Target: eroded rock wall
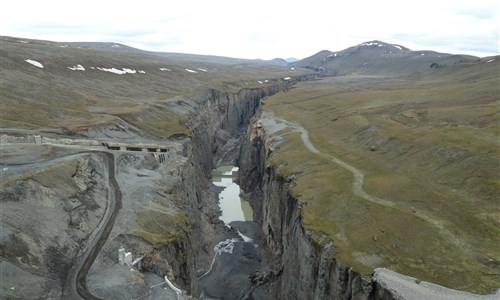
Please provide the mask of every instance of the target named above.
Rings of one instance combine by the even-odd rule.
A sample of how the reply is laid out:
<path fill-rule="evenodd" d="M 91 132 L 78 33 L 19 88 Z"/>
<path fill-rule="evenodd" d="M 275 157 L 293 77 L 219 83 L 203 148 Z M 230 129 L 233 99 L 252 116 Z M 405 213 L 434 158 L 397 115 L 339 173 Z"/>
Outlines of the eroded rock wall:
<path fill-rule="evenodd" d="M 272 155 L 273 143 L 270 137 L 266 135 L 265 127 L 256 120 L 254 124 L 250 127 L 241 149 L 240 162 L 240 185 L 244 191 L 254 210 L 255 219 L 261 226 L 263 233 L 266 237 L 268 246 L 274 255 L 278 270 L 274 270 L 274 274 L 279 274 L 275 286 L 279 287 L 273 291 L 275 299 L 371 299 L 372 289 L 371 279 L 361 277 L 347 266 L 343 266 L 335 261 L 335 244 L 331 241 L 325 242 L 320 235 L 304 229 L 301 218 L 301 209 L 297 199 L 290 195 L 290 188 L 293 183 L 293 177 L 283 177 L 279 175 L 279 166 L 270 166 L 267 159 Z"/>
<path fill-rule="evenodd" d="M 172 192 L 179 200 L 179 204 L 192 222 L 190 230 L 186 230 L 185 236 L 179 238 L 158 250 L 163 258 L 167 259 L 171 267 L 177 284 L 191 294 L 196 295 L 198 276 L 208 268 L 209 258 L 213 255 L 212 251 L 215 232 L 225 227 L 218 217 L 217 198 L 207 179 L 215 165 L 221 160 L 234 160 L 238 153 L 240 138 L 244 133 L 262 98 L 280 91 L 283 86 L 273 86 L 262 89 L 252 89 L 242 90 L 234 94 L 225 93 L 213 90 L 196 100 L 193 105 L 196 109 L 189 122 L 191 133 L 190 141 L 184 148 L 185 161 L 173 173 L 179 180 L 172 188 Z"/>

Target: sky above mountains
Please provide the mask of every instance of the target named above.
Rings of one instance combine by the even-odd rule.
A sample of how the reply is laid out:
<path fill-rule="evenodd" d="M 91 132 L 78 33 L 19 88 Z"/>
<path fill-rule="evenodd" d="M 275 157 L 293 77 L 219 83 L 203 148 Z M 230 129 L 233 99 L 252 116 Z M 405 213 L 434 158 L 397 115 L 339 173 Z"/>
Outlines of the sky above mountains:
<path fill-rule="evenodd" d="M 446 0 L 424 1 L 363 0 L 341 1 L 322 0 L 292 1 L 264 0 L 241 1 L 229 0 L 136 1 L 122 0 L 88 0 L 84 1 L 38 0 L 17 0 L 3 2 L 0 23 L 0 35 L 57 41 L 84 41 L 115 42 L 150 51 L 194 53 L 244 58 L 271 59 L 277 57 L 291 57 L 304 58 L 322 50 L 338 51 L 366 41 L 376 40 L 403 45 L 413 50 L 432 50 L 449 53 L 482 56 L 499 55 L 499 45 L 500 3 L 496 0 Z"/>

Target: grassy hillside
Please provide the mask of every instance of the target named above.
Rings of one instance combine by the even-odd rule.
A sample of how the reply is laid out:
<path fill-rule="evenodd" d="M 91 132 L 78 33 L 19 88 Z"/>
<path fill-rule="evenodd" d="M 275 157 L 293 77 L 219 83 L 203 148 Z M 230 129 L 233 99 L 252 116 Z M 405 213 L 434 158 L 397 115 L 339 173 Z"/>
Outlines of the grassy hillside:
<path fill-rule="evenodd" d="M 284 77 L 299 75 L 305 72 L 267 62 L 219 57 L 182 54 L 149 52 L 113 43 L 61 43 L 5 37 L 0 37 L 1 49 L 0 58 L 0 98 L 2 102 L 2 128 L 57 129 L 69 134 L 85 134 L 88 128 L 96 126 L 117 126 L 126 120 L 148 133 L 158 137 L 167 137 L 178 132 L 186 133 L 187 129 L 183 125 L 186 118 L 185 113 L 174 107 L 181 98 L 197 97 L 210 88 L 233 92 L 243 88 L 252 88 L 282 82 Z M 137 115 L 149 114 L 151 118 L 137 123 Z M 26 61 L 31 60 L 41 64 L 43 69 Z"/>
<path fill-rule="evenodd" d="M 323 155 L 312 153 L 304 146 L 299 134 L 287 134 L 287 139 L 271 157 L 274 164 L 287 163 L 281 170 L 285 174 L 295 173 L 295 186 L 292 191 L 304 205 L 303 222 L 307 229 L 322 232 L 337 245 L 335 258 L 352 266 L 356 270 L 369 275 L 375 267 L 387 267 L 404 274 L 458 289 L 486 293 L 499 286 L 500 270 L 500 255 L 498 248 L 500 241 L 500 129 L 499 122 L 500 94 L 498 80 L 500 62 L 498 58 L 458 64 L 439 69 L 425 76 L 397 77 L 365 75 L 340 76 L 298 84 L 286 93 L 281 93 L 266 100 L 264 108 L 283 118 L 300 124 L 308 130 L 311 141 Z M 352 189 L 353 173 L 333 162 L 330 156 L 340 159 L 360 170 L 365 176 L 363 187 L 368 194 L 388 201 L 394 205 L 384 206 L 356 196 Z"/>

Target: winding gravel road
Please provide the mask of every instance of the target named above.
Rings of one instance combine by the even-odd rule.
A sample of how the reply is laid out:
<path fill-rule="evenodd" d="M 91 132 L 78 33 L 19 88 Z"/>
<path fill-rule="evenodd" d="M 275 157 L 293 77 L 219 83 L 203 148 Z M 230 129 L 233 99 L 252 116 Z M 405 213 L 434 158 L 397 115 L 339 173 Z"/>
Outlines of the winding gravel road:
<path fill-rule="evenodd" d="M 346 169 L 352 173 L 354 177 L 352 184 L 352 189 L 355 195 L 366 200 L 385 206 L 392 207 L 396 204 L 387 200 L 376 197 L 365 192 L 363 188 L 364 178 L 363 172 L 351 165 L 333 156 L 324 153 L 318 150 L 312 143 L 309 138 L 309 133 L 304 127 L 299 125 L 277 117 L 274 117 L 275 120 L 295 129 L 296 130 L 301 133 L 301 138 L 306 148 L 310 151 L 320 156 L 328 159 Z"/>
<path fill-rule="evenodd" d="M 361 198 L 374 203 L 388 207 L 392 207 L 401 211 L 404 211 L 392 201 L 379 198 L 369 194 L 363 189 L 364 177 L 364 173 L 360 170 L 344 161 L 333 156 L 322 152 L 317 149 L 310 140 L 308 131 L 303 126 L 275 116 L 270 117 L 276 122 L 284 124 L 298 131 L 301 135 L 301 139 L 305 147 L 311 152 L 328 159 L 349 171 L 353 174 L 352 190 L 355 195 Z M 443 222 L 436 219 L 421 211 L 414 209 L 414 215 L 423 220 L 431 224 L 437 228 L 445 238 L 461 249 L 467 251 L 473 251 L 470 245 L 463 240 L 452 233 L 444 227 Z"/>
<path fill-rule="evenodd" d="M 122 195 L 118 184 L 115 177 L 115 159 L 113 153 L 105 152 L 98 152 L 92 151 L 86 153 L 97 153 L 106 157 L 108 169 L 108 179 L 113 191 L 113 195 L 110 199 L 109 205 L 103 218 L 92 240 L 82 255 L 77 259 L 77 263 L 72 267 L 68 275 L 68 284 L 63 295 L 63 299 L 81 299 L 100 300 L 102 299 L 93 295 L 88 291 L 86 280 L 87 274 L 96 258 L 109 236 L 119 211 L 122 206 Z"/>
<path fill-rule="evenodd" d="M 487 300 L 500 299 L 500 289 L 498 289 L 491 294 L 487 295 L 479 295 L 447 288 L 428 282 L 420 281 L 415 278 L 403 275 L 385 268 L 376 268 L 373 279 L 399 298 L 412 300 L 423 299 L 435 299 L 450 300 L 454 299 L 473 300 Z M 354 177 L 352 184 L 352 189 L 353 193 L 363 199 L 385 206 L 390 207 L 403 212 L 404 208 L 400 207 L 397 203 L 368 194 L 363 189 L 364 175 L 362 171 L 347 163 L 331 155 L 326 154 L 320 151 L 314 146 L 310 140 L 308 131 L 300 125 L 271 115 L 270 118 L 276 122 L 284 124 L 300 132 L 302 141 L 305 147 L 311 152 L 328 159 L 346 169 L 352 173 Z M 420 210 L 413 209 L 413 214 L 417 217 L 431 224 L 437 228 L 443 237 L 464 251 L 474 255 L 474 248 L 465 240 L 457 236 L 444 227 L 444 222 L 439 220 Z"/>

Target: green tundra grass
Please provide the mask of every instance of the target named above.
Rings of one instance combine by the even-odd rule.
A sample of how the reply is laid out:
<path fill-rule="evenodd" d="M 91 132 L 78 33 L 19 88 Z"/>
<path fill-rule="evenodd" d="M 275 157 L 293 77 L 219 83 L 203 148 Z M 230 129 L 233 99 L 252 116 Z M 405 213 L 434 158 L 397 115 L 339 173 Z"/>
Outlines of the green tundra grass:
<path fill-rule="evenodd" d="M 333 77 L 298 84 L 287 92 L 278 94 L 265 100 L 263 108 L 282 118 L 299 124 L 308 130 L 311 142 L 323 154 L 338 158 L 355 167 L 365 174 L 363 188 L 368 194 L 392 202 L 394 206 L 384 206 L 356 196 L 352 190 L 353 174 L 324 156 L 312 153 L 304 146 L 299 134 L 286 133 L 287 139 L 271 156 L 271 163 L 277 165 L 285 163 L 281 171 L 283 175 L 296 174 L 292 194 L 299 196 L 303 209 L 303 222 L 306 229 L 322 233 L 336 244 L 335 259 L 368 276 L 376 267 L 386 267 L 407 275 L 457 289 L 480 293 L 488 293 L 500 286 L 500 232 L 499 113 L 500 95 L 498 78 L 499 64 L 482 62 L 459 65 L 422 76 L 403 77 L 361 76 L 357 75 Z"/>

